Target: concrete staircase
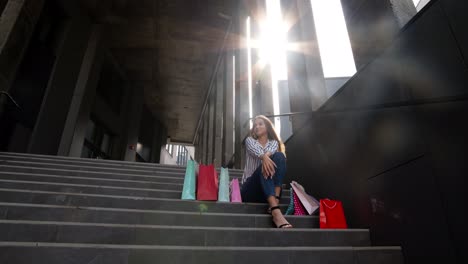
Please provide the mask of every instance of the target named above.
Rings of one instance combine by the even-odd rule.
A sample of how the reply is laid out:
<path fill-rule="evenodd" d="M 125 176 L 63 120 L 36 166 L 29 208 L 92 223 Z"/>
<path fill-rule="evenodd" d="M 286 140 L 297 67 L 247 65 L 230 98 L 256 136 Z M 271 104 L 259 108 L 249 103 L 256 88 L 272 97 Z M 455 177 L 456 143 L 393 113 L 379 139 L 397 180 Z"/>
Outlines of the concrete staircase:
<path fill-rule="evenodd" d="M 161 165 L 10 153 L 0 153 L 0 264 L 45 263 L 49 264 L 70 263 L 96 264 L 119 263 L 143 264 L 148 263 L 351 263 L 403 263 L 400 247 L 371 247 L 368 229 L 328 230 L 318 230 L 318 216 L 301 217 L 291 216 L 286 217 L 295 228 L 286 231 L 273 228 L 270 216 L 266 214 L 267 204 L 237 204 L 210 202 L 184 201 L 180 199 L 185 167 Z M 282 201 L 284 210 L 289 199 L 287 190 Z M 232 170 L 231 177 L 241 177 L 242 171 Z"/>

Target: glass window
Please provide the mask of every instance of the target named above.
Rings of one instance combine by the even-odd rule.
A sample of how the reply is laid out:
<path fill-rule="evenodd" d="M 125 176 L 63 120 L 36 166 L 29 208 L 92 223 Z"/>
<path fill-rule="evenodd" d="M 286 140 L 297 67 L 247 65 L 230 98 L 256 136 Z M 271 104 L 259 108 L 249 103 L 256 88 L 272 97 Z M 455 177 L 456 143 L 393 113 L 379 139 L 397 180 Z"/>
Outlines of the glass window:
<path fill-rule="evenodd" d="M 426 4 L 430 2 L 430 0 L 413 0 L 413 2 L 418 12 L 419 11 L 426 5 Z"/>
<path fill-rule="evenodd" d="M 321 0 L 311 0 L 312 9 L 314 18 L 322 64 L 325 78 L 330 77 L 346 77 L 353 76 L 356 72 L 356 68 L 349 37 L 340 0 L 329 0 L 325 1 Z"/>

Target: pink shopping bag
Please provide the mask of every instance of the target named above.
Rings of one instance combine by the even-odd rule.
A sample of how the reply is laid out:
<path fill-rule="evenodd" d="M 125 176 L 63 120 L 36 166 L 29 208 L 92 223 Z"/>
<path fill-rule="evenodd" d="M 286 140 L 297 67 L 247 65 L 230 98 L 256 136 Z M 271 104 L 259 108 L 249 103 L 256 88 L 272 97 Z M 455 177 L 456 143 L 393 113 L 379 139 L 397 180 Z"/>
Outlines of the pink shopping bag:
<path fill-rule="evenodd" d="M 294 215 L 307 215 L 306 209 L 304 207 L 298 197 L 296 193 L 294 192 L 293 198 L 294 204 Z"/>
<path fill-rule="evenodd" d="M 239 182 L 237 178 L 235 179 L 233 179 L 230 184 L 230 189 L 231 193 L 230 195 L 230 199 L 232 203 L 241 203 L 242 201 L 241 195 L 240 192 Z"/>

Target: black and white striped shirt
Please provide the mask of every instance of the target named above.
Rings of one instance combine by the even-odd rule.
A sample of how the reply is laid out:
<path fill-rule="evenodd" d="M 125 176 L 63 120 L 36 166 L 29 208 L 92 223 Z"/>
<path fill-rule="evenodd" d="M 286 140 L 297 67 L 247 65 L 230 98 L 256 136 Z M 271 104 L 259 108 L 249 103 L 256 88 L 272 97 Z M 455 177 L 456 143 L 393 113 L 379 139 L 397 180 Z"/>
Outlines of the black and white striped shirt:
<path fill-rule="evenodd" d="M 242 183 L 244 183 L 262 163 L 262 159 L 261 158 L 265 153 L 270 152 L 272 155 L 278 151 L 278 142 L 275 140 L 268 140 L 268 141 L 264 148 L 259 142 L 251 137 L 247 137 L 245 141 L 246 151 L 246 162 L 242 179 Z"/>

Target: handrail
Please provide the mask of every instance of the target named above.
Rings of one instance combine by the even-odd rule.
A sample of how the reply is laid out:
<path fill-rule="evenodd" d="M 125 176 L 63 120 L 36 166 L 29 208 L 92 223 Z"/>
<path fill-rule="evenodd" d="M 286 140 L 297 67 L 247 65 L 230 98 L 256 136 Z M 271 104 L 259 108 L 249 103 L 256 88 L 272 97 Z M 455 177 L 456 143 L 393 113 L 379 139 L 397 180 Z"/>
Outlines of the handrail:
<path fill-rule="evenodd" d="M 7 97 L 17 108 L 21 110 L 21 107 L 19 105 L 8 92 L 4 91 L 0 91 L 0 95 L 3 95 Z"/>

